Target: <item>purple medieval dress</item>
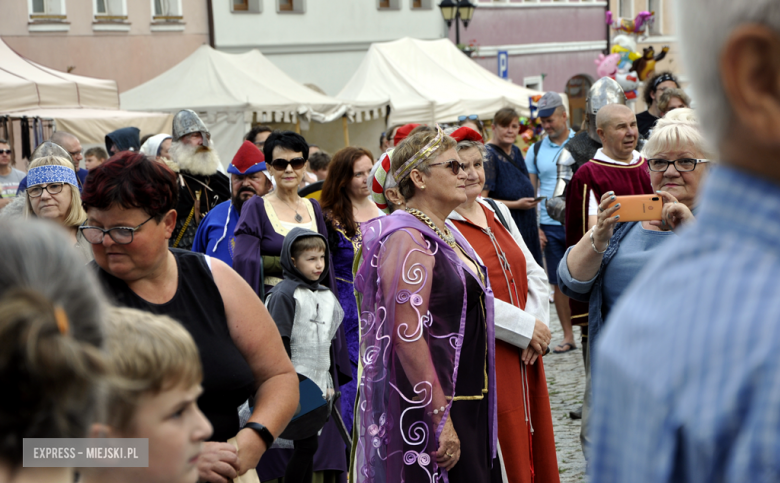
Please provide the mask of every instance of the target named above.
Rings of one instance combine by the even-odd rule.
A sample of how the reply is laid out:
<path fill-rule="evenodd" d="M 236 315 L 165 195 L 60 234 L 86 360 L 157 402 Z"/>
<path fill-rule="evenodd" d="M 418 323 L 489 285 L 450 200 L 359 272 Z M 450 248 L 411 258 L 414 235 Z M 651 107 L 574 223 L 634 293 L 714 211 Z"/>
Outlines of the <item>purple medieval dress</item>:
<path fill-rule="evenodd" d="M 280 221 L 272 207 L 262 197 L 254 196 L 244 204 L 235 231 L 235 246 L 233 252 L 233 267 L 252 287 L 258 295 L 265 294 L 273 283 L 275 277 L 281 277 L 281 273 L 265 272 L 263 268 L 263 257 L 280 257 L 284 237 L 289 231 Z M 347 466 L 346 455 L 347 448 L 337 429 L 334 420 L 331 416 L 320 434 L 318 449 L 314 457 L 314 472 L 328 471 L 335 474 L 337 481 L 345 483 Z M 268 481 L 283 477 L 288 462 L 292 454 L 292 448 L 279 448 L 276 444 L 262 456 L 257 468 L 261 481 Z M 332 358 L 336 363 L 331 369 L 335 390 L 339 392 L 339 387 L 352 379 L 346 343 L 342 325 L 333 341 L 331 352 Z M 312 219 L 316 220 L 317 231 L 327 238 L 328 234 L 320 207 L 316 200 L 301 199 Z M 331 269 L 325 284 L 338 296 L 334 273 Z"/>
<path fill-rule="evenodd" d="M 491 481 L 491 462 L 496 453 L 497 427 L 494 356 L 493 296 L 485 275 L 485 268 L 478 264 L 481 274 L 475 274 L 462 262 L 453 249 L 424 224 L 407 212 L 396 213 L 362 224 L 363 245 L 361 266 L 355 278 L 355 287 L 361 296 L 361 338 L 360 355 L 363 369 L 353 434 L 358 438 L 355 450 L 355 481 L 393 483 Z M 449 473 L 438 467 L 434 456 L 445 421 L 450 415 L 461 444 L 461 458 Z M 474 251 L 463 237 L 454 232 L 455 239 L 469 257 L 477 261 Z M 444 403 L 444 417 L 435 425 L 432 416 Z"/>

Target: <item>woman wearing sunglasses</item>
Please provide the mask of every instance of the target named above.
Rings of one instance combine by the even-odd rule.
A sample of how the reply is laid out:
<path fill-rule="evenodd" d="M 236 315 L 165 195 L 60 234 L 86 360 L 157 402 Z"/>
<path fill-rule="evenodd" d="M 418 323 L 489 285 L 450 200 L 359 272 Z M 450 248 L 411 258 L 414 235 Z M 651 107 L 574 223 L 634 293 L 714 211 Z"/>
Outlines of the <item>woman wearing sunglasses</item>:
<path fill-rule="evenodd" d="M 52 156 L 48 156 L 33 160 L 27 175 L 27 182 L 25 210 L 25 216 L 48 219 L 57 223 L 66 229 L 73 244 L 86 262 L 93 259 L 92 247 L 84 238 L 77 228 L 87 219 L 87 215 L 83 208 L 75 171 L 71 162 L 63 158 Z"/>
<path fill-rule="evenodd" d="M 306 170 L 309 147 L 304 137 L 292 131 L 278 131 L 271 134 L 265 141 L 263 149 L 269 173 L 273 176 L 276 186 L 274 191 L 262 197 L 255 196 L 244 204 L 235 231 L 235 246 L 233 256 L 233 267 L 249 284 L 262 300 L 269 289 L 283 280 L 280 258 L 284 238 L 293 228 L 300 227 L 320 233 L 327 238 L 328 234 L 321 208 L 317 201 L 298 196 L 298 188 Z M 346 447 L 332 417 L 322 430 L 314 460 L 314 472 L 327 471 L 338 474 L 347 470 Z M 336 364 L 332 376 L 336 392 L 340 390 L 340 384 L 351 380 L 351 371 L 343 327 L 340 328 L 332 345 Z M 274 449 L 263 458 L 258 470 L 261 481 L 268 481 L 283 477 L 287 463 L 292 455 L 292 449 Z M 334 272 L 330 270 L 324 284 L 332 289 L 338 297 Z"/>
<path fill-rule="evenodd" d="M 87 223 L 79 229 L 93 246 L 95 269 L 99 279 L 116 304 L 174 318 L 190 332 L 200 352 L 203 369 L 203 392 L 197 403 L 215 430 L 208 442 L 204 444 L 197 463 L 200 480 L 211 482 L 231 480 L 253 468 L 289 422 L 296 408 L 298 380 L 273 320 L 247 283 L 222 261 L 199 253 L 169 247 L 168 243 L 176 228 L 178 190 L 176 174 L 164 164 L 149 160 L 144 154 L 127 151 L 118 154 L 92 171 L 82 196 L 88 216 Z M 255 403 L 249 421 L 258 425 L 241 427 L 237 409 L 249 398 Z M 226 441 L 236 437 L 238 449 Z"/>
<path fill-rule="evenodd" d="M 407 208 L 362 224 L 362 262 L 355 278 L 355 288 L 361 297 L 361 381 L 354 432 L 356 440 L 355 459 L 356 481 L 417 482 L 437 481 L 446 473 L 450 482 L 491 482 L 496 445 L 496 411 L 494 363 L 493 299 L 484 269 L 468 242 L 444 223 L 449 213 L 466 200 L 466 177 L 452 139 L 440 130 L 410 135 L 393 150 L 391 168 Z"/>

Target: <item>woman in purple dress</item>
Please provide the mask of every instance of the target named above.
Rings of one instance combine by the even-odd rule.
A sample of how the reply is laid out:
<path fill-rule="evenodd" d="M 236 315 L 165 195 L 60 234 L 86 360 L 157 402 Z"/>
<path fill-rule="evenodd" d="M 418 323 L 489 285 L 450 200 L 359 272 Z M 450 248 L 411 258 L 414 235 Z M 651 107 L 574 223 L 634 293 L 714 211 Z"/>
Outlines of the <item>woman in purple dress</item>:
<path fill-rule="evenodd" d="M 364 148 L 348 147 L 336 152 L 328 166 L 328 175 L 322 189 L 321 201 L 328 232 L 328 238 L 333 258 L 333 270 L 335 274 L 340 303 L 344 311 L 343 325 L 345 333 L 353 381 L 341 386 L 341 403 L 342 413 L 347 429 L 351 432 L 356 391 L 359 344 L 359 317 L 356 300 L 354 295 L 352 269 L 355 255 L 362 245 L 361 224 L 383 214 L 371 199 L 367 180 L 373 165 L 371 153 Z"/>
<path fill-rule="evenodd" d="M 441 131 L 416 133 L 402 142 L 392 153 L 392 169 L 407 209 L 363 224 L 362 263 L 355 277 L 355 288 L 361 295 L 361 336 L 360 355 L 363 366 L 355 427 L 355 482 L 487 482 L 500 480 L 500 467 L 491 463 L 496 454 L 497 423 L 494 360 L 493 298 L 485 271 L 467 240 L 446 228 L 445 219 L 466 198 L 465 187 L 466 174 L 455 150 L 455 141 Z"/>
<path fill-rule="evenodd" d="M 262 300 L 270 288 L 281 281 L 282 274 L 279 259 L 285 235 L 294 228 L 299 227 L 318 232 L 327 238 L 328 234 L 318 201 L 300 197 L 297 190 L 306 169 L 309 148 L 304 138 L 298 134 L 290 131 L 272 133 L 266 140 L 263 148 L 268 170 L 275 180 L 276 190 L 263 197 L 255 196 L 245 203 L 235 230 L 235 245 L 233 253 L 233 267 L 252 287 Z M 322 430 L 314 460 L 315 473 L 324 472 L 324 482 L 345 482 L 347 465 L 345 453 L 346 447 L 332 417 Z M 276 443 L 262 458 L 257 468 L 261 481 L 267 482 L 284 476 L 287 464 L 292 454 L 292 443 L 283 440 Z M 332 347 L 332 358 L 336 367 L 331 367 L 335 390 L 339 391 L 339 385 L 351 381 L 351 374 L 343 329 L 340 328 Z M 332 270 L 325 284 L 338 296 Z"/>

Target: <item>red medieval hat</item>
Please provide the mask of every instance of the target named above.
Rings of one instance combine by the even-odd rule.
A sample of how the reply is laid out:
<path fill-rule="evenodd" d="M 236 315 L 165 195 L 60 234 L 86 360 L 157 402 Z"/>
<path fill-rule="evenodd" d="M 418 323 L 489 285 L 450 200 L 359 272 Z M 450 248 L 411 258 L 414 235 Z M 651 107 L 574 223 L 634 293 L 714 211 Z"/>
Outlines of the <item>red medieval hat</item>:
<path fill-rule="evenodd" d="M 472 141 L 483 143 L 483 138 L 478 132 L 473 129 L 465 126 L 459 128 L 449 135 L 458 142 L 467 140 Z"/>
<path fill-rule="evenodd" d="M 394 138 L 394 145 L 396 146 L 404 139 L 408 136 L 411 131 L 421 124 L 415 124 L 411 123 L 400 127 L 396 131 Z"/>
<path fill-rule="evenodd" d="M 244 175 L 267 170 L 266 166 L 265 159 L 263 154 L 256 145 L 249 141 L 244 141 L 231 162 L 227 169 L 228 173 L 240 175 Z"/>

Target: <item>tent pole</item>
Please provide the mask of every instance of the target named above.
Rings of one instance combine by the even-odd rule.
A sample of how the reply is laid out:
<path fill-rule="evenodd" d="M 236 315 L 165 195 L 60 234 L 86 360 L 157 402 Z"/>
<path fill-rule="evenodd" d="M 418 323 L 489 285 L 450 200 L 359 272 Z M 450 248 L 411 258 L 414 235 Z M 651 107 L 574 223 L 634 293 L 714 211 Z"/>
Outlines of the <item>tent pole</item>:
<path fill-rule="evenodd" d="M 300 134 L 301 130 L 300 125 L 300 118 L 296 116 L 296 120 L 295 131 L 296 133 Z"/>
<path fill-rule="evenodd" d="M 344 139 L 345 147 L 347 147 L 350 145 L 349 138 L 348 125 L 348 121 L 346 117 L 342 117 L 342 123 L 343 127 Z"/>

